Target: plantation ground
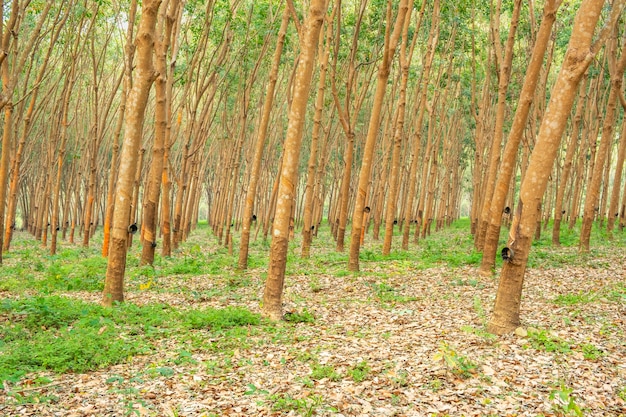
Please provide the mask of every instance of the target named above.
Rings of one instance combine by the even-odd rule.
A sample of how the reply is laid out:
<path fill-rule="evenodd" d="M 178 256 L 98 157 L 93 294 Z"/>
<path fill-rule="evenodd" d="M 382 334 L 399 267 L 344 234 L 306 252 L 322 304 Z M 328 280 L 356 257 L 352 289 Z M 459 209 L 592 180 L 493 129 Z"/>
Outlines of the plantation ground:
<path fill-rule="evenodd" d="M 91 250 L 67 246 L 53 258 L 25 235 L 19 238 L 0 271 L 0 376 L 5 384 L 0 396 L 0 415 L 67 416 L 220 416 L 307 415 L 360 416 L 552 416 L 557 415 L 626 416 L 626 263 L 624 234 L 610 241 L 596 231 L 593 253 L 583 256 L 575 248 L 576 232 L 563 231 L 564 248 L 550 248 L 547 237 L 534 244 L 522 304 L 522 328 L 508 336 L 496 337 L 484 331 L 495 297 L 497 277 L 480 277 L 475 269 L 480 257 L 473 252 L 467 223 L 461 222 L 427 239 L 408 252 L 397 251 L 387 258 L 380 256 L 380 242 L 368 241 L 362 252 L 361 273 L 347 272 L 347 255 L 334 253 L 328 231 L 323 229 L 308 260 L 299 259 L 298 241 L 294 242 L 289 257 L 285 293 L 287 321 L 269 324 L 258 316 L 267 266 L 268 245 L 260 240 L 252 245 L 251 268 L 243 273 L 235 271 L 236 257 L 219 246 L 206 228 L 199 228 L 173 259 L 156 259 L 155 268 L 138 266 L 137 244 L 129 257 L 127 303 L 112 310 L 98 306 L 106 262 L 98 254 L 97 242 Z"/>

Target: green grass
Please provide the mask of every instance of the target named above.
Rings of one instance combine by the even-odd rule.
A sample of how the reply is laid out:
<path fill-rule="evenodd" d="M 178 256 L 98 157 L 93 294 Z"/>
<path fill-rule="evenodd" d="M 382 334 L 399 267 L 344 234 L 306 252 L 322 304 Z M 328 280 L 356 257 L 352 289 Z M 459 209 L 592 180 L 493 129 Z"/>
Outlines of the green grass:
<path fill-rule="evenodd" d="M 369 364 L 365 361 L 361 361 L 356 365 L 348 370 L 347 374 L 356 382 L 359 383 L 365 380 L 369 374 L 371 370 Z"/>
<path fill-rule="evenodd" d="M 597 297 L 595 293 L 585 293 L 580 292 L 576 293 L 561 294 L 553 299 L 554 304 L 562 306 L 572 306 L 578 304 L 586 304 L 594 301 Z"/>
<path fill-rule="evenodd" d="M 190 308 L 184 312 L 164 305 L 153 304 L 138 306 L 127 303 L 111 309 L 73 299 L 56 296 L 59 292 L 102 292 L 107 260 L 100 255 L 101 234 L 97 232 L 88 249 L 63 243 L 57 254 L 53 256 L 37 242 L 22 235 L 16 237 L 0 271 L 0 291 L 8 292 L 10 297 L 0 301 L 0 378 L 14 381 L 28 372 L 47 369 L 57 372 L 83 372 L 123 362 L 133 356 L 157 351 L 159 340 L 174 336 L 189 344 L 187 350 L 208 349 L 228 354 L 239 347 L 251 345 L 250 335 L 264 332 L 263 343 L 292 344 L 294 324 L 278 324 L 263 327 L 259 316 L 243 308 L 229 307 L 224 309 Z M 369 234 L 360 252 L 361 272 L 357 273 L 347 270 L 348 252 L 337 253 L 327 224 L 323 223 L 311 249 L 311 257 L 303 260 L 299 255 L 300 235 L 289 244 L 287 275 L 307 278 L 311 296 L 323 301 L 326 288 L 332 288 L 336 283 L 354 285 L 361 276 L 375 277 L 367 284 L 373 301 L 387 307 L 416 300 L 408 291 L 410 283 L 399 285 L 386 277 L 413 275 L 426 268 L 472 266 L 479 265 L 482 256 L 474 251 L 469 220 L 463 219 L 415 244 L 411 239 L 409 250 L 401 250 L 399 235 L 394 241 L 394 248 L 387 257 L 381 254 L 382 239 L 374 242 Z M 136 239 L 129 252 L 126 273 L 126 291 L 168 292 L 178 294 L 191 304 L 212 301 L 231 303 L 249 293 L 259 294 L 268 270 L 270 242 L 260 239 L 250 243 L 249 270 L 237 271 L 237 250 L 230 256 L 205 225 L 201 225 L 171 257 L 155 256 L 154 266 L 139 266 L 141 247 Z M 611 241 L 594 225 L 591 254 L 578 253 L 578 226 L 571 230 L 564 226 L 561 231 L 561 248 L 553 248 L 549 229 L 531 247 L 529 266 L 545 268 L 568 266 L 605 268 L 612 258 L 619 256 L 626 240 L 626 235 L 616 231 Z M 603 299 L 613 302 L 625 302 L 626 285 L 614 285 L 591 294 L 577 293 L 552 295 L 554 305 L 573 306 Z M 573 349 L 571 343 L 551 336 L 545 330 L 529 334 L 529 347 L 549 352 L 566 353 Z M 472 304 L 483 326 L 474 328 L 466 326 L 462 330 L 489 339 L 485 329 L 486 315 L 480 299 L 475 296 Z M 298 310 L 285 316 L 293 323 L 315 323 L 316 319 L 310 310 L 301 305 Z M 481 289 L 482 281 L 463 275 L 453 275 L 448 285 Z M 589 360 L 600 360 L 604 352 L 594 345 L 582 345 L 577 348 Z M 357 364 L 346 372 L 355 381 L 367 377 L 369 370 Z M 504 244 L 509 232 L 503 227 L 500 244 Z M 311 370 L 316 377 L 325 373 L 324 367 Z M 189 285 L 192 279 L 207 286 Z M 206 332 L 219 337 L 207 338 Z M 331 371 L 329 378 L 337 378 Z"/>
<path fill-rule="evenodd" d="M 311 366 L 311 370 L 310 379 L 315 380 L 328 379 L 332 381 L 339 381 L 341 378 L 341 376 L 335 369 L 332 365 L 322 365 L 314 362 Z"/>
<path fill-rule="evenodd" d="M 549 334 L 549 332 L 545 330 L 528 330 L 529 346 L 537 350 L 555 353 L 571 353 L 571 343 Z"/>
<path fill-rule="evenodd" d="M 28 372 L 47 369 L 56 372 L 85 372 L 123 362 L 134 356 L 154 352 L 159 348 L 158 341 L 176 334 L 184 334 L 190 330 L 199 329 L 214 331 L 245 326 L 254 326 L 260 323 L 260 317 L 241 308 L 211 309 L 180 311 L 164 305 L 156 304 L 141 306 L 125 303 L 111 309 L 70 298 L 55 296 L 38 296 L 19 299 L 3 299 L 0 304 L 0 341 L 0 380 L 16 381 Z"/>

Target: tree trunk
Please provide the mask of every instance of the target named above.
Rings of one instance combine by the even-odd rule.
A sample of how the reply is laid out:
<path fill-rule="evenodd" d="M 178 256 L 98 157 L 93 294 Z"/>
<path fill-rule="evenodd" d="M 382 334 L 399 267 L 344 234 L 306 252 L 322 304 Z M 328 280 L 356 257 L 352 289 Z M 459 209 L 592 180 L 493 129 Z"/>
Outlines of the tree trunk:
<path fill-rule="evenodd" d="M 620 192 L 622 181 L 622 175 L 625 156 L 626 158 L 626 122 L 622 119 L 622 128 L 620 136 L 617 160 L 614 174 L 608 213 L 607 227 L 607 231 L 610 237 L 611 236 L 615 223 L 619 217 L 618 207 L 620 199 Z"/>
<path fill-rule="evenodd" d="M 439 0 L 434 0 L 432 15 L 432 20 L 424 63 L 419 86 L 419 92 L 420 96 L 418 106 L 417 116 L 414 128 L 415 130 L 413 141 L 412 156 L 409 172 L 409 184 L 404 208 L 407 218 L 403 226 L 402 249 L 408 250 L 410 231 L 411 224 L 415 224 L 416 219 L 413 215 L 413 206 L 417 189 L 417 174 L 422 137 L 422 128 L 424 115 L 427 105 L 427 96 L 430 74 L 438 40 L 439 34 L 439 24 L 440 20 L 439 15 L 440 9 L 439 4 Z"/>
<path fill-rule="evenodd" d="M 592 38 L 604 4 L 604 0 L 584 0 L 576 16 L 568 48 L 559 75 L 553 88 L 549 104 L 544 115 L 528 167 L 528 174 L 524 177 L 521 187 L 519 201 L 509 238 L 509 256 L 502 269 L 493 313 L 488 328 L 491 333 L 502 334 L 513 330 L 520 324 L 519 315 L 523 281 L 533 234 L 538 216 L 537 208 L 540 204 L 546 189 L 547 183 L 576 94 L 578 85 L 585 71 L 595 56 L 603 36 L 592 46 Z M 615 24 L 623 5 L 620 1 L 613 4 L 611 27 Z"/>
<path fill-rule="evenodd" d="M 348 269 L 352 271 L 359 271 L 360 238 L 363 218 L 373 162 L 373 156 L 377 138 L 384 99 L 392 61 L 403 27 L 405 17 L 410 9 L 408 5 L 410 1 L 412 9 L 412 0 L 401 0 L 398 6 L 398 11 L 392 33 L 390 27 L 386 27 L 385 46 L 381 63 L 378 70 L 377 81 L 370 117 L 358 184 L 355 205 L 353 214 Z M 389 25 L 391 18 L 391 2 L 388 2 L 387 25 Z"/>
<path fill-rule="evenodd" d="M 489 223 L 486 227 L 482 261 L 479 270 L 484 274 L 490 274 L 495 264 L 495 259 L 500 233 L 501 221 L 511 180 L 516 166 L 519 147 L 527 123 L 528 117 L 539 78 L 544 57 L 550 38 L 557 11 L 561 0 L 549 0 L 545 3 L 543 17 L 526 74 L 513 122 L 503 155 L 492 200 L 489 204 L 483 205 L 483 210 L 488 207 L 489 211 Z"/>
<path fill-rule="evenodd" d="M 307 259 L 310 255 L 310 248 L 312 240 L 312 234 L 314 227 L 313 222 L 314 200 L 316 180 L 316 172 L 319 137 L 322 131 L 322 119 L 326 87 L 326 77 L 329 60 L 332 35 L 332 25 L 329 24 L 327 28 L 325 48 L 320 61 L 320 71 L 315 106 L 314 122 L 311 140 L 309 160 L 307 166 L 307 172 L 305 188 L 302 236 L 301 256 Z"/>
<path fill-rule="evenodd" d="M 621 57 L 616 64 L 613 59 L 617 49 L 617 38 L 610 41 L 611 46 L 609 53 L 609 63 L 611 79 L 611 86 L 604 119 L 600 144 L 596 154 L 596 159 L 594 164 L 593 173 L 587 189 L 583 217 L 583 221 L 580 234 L 580 249 L 584 252 L 589 252 L 590 238 L 593 220 L 596 215 L 603 216 L 598 207 L 599 193 L 605 166 L 605 162 L 609 163 L 607 156 L 613 141 L 613 127 L 616 115 L 618 96 L 621 92 L 623 75 L 626 68 L 626 44 L 622 45 Z M 594 140 L 595 136 L 590 139 Z"/>
<path fill-rule="evenodd" d="M 102 255 L 107 258 L 109 249 L 111 225 L 115 198 L 115 192 L 118 174 L 119 158 L 119 139 L 121 135 L 124 122 L 124 116 L 127 103 L 128 90 L 130 89 L 132 81 L 132 65 L 135 48 L 133 42 L 133 35 L 134 25 L 129 24 L 127 29 L 126 40 L 126 44 L 124 48 L 124 57 L 123 80 L 120 102 L 120 112 L 113 135 L 113 139 L 112 152 L 108 182 L 106 208 L 103 224 L 103 234 Z M 137 8 L 137 0 L 132 0 L 129 7 L 129 22 L 134 22 Z"/>
<path fill-rule="evenodd" d="M 133 195 L 134 181 L 142 135 L 143 121 L 151 87 L 156 77 L 153 64 L 154 38 L 157 15 L 161 0 L 144 0 L 142 4 L 142 14 L 140 18 L 137 36 L 137 61 L 135 70 L 137 75 L 129 95 L 125 118 L 125 129 L 122 147 L 111 233 L 111 244 L 109 252 L 102 303 L 107 306 L 124 301 L 124 277 L 130 228 L 131 208 L 131 202 Z"/>
<path fill-rule="evenodd" d="M 142 249 L 140 265 L 152 265 L 154 261 L 155 250 L 157 245 L 157 236 L 158 210 L 162 181 L 167 127 L 170 122 L 168 119 L 171 114 L 171 103 L 168 99 L 167 88 L 168 80 L 173 74 L 168 72 L 167 59 L 176 17 L 180 18 L 181 14 L 177 11 L 180 5 L 179 0 L 173 0 L 167 4 L 169 11 L 164 6 L 159 13 L 160 27 L 155 44 L 156 54 L 156 71 L 158 75 L 155 81 L 155 102 L 154 141 L 152 151 L 152 158 L 148 178 L 148 184 L 145 191 L 147 195 L 144 201 L 142 228 Z"/>
<path fill-rule="evenodd" d="M 286 33 L 289 21 L 289 8 L 285 5 L 272 62 L 272 65 L 269 76 L 269 82 L 266 89 L 260 125 L 253 158 L 248 187 L 246 192 L 245 203 L 242 222 L 242 228 L 239 253 L 238 269 L 247 269 L 250 235 L 250 230 L 254 213 L 255 200 L 260 176 L 263 153 L 268 132 L 271 111 L 273 104 L 275 88 L 277 82 L 281 56 L 285 41 Z"/>
<path fill-rule="evenodd" d="M 507 100 L 507 95 L 512 67 L 513 54 L 515 37 L 519 20 L 521 5 L 521 0 L 515 0 L 509 29 L 504 58 L 500 65 L 498 92 L 498 101 L 497 105 L 494 131 L 487 175 L 484 185 L 485 192 L 481 212 L 481 219 L 475 239 L 475 248 L 482 251 L 484 247 L 486 233 L 490 215 L 500 215 L 502 208 L 496 213 L 497 209 L 490 213 L 490 208 L 496 185 L 496 178 L 500 164 L 501 145 L 504 134 L 504 125 Z M 503 200 L 506 196 L 506 188 L 510 182 L 507 177 L 502 183 Z M 530 85 L 533 89 L 524 99 L 531 101 L 532 94 L 534 93 L 534 85 Z M 500 48 L 499 41 L 497 36 L 494 40 L 497 52 Z M 541 57 L 537 59 L 536 64 L 540 68 L 543 57 L 541 53 Z M 523 131 L 526 121 L 522 120 L 520 129 Z M 499 13 L 497 9 L 496 14 L 497 20 L 496 24 L 499 25 Z M 527 113 L 531 103 L 525 103 Z M 515 165 L 515 161 L 512 162 L 509 172 Z M 511 152 L 517 153 L 517 145 Z M 545 38 L 546 46 L 549 37 Z M 538 73 L 534 76 L 538 78 Z M 525 114 L 520 114 L 521 118 Z"/>
<path fill-rule="evenodd" d="M 578 148 L 578 141 L 580 130 L 580 123 L 582 119 L 582 112 L 585 99 L 586 86 L 583 78 L 579 89 L 579 93 L 577 105 L 577 109 L 574 116 L 569 140 L 567 147 L 564 164 L 556 196 L 553 229 L 552 240 L 552 244 L 556 246 L 560 246 L 560 227 L 563 216 L 566 212 L 563 208 L 564 196 L 569 180 L 576 149 Z"/>
<path fill-rule="evenodd" d="M 296 73 L 293 95 L 293 100 L 289 112 L 289 123 L 286 134 L 276 209 L 272 233 L 268 274 L 263 297 L 263 315 L 273 320 L 280 320 L 282 316 L 282 295 L 287 257 L 289 226 L 295 195 L 295 184 L 297 183 L 299 159 L 307 104 L 310 92 L 311 82 L 315 61 L 319 34 L 324 18 L 326 6 L 326 0 L 312 0 L 309 7 L 309 11 L 301 41 L 301 52 Z"/>
<path fill-rule="evenodd" d="M 414 49 L 415 43 L 413 41 L 407 55 L 408 35 L 408 31 L 410 24 L 411 9 L 410 8 L 404 20 L 400 56 L 401 78 L 398 103 L 397 116 L 395 124 L 393 140 L 393 147 L 391 163 L 391 172 L 389 182 L 389 194 L 385 214 L 385 232 L 382 253 L 384 255 L 389 255 L 391 249 L 393 236 L 394 221 L 398 200 L 398 193 L 401 161 L 400 156 L 402 146 L 405 136 L 404 128 L 406 108 L 406 92 L 408 83 L 409 67 Z M 413 40 L 417 39 L 417 34 L 414 32 Z M 362 230 L 360 235 L 364 236 L 364 230 Z M 427 3 L 424 0 L 422 7 Z"/>

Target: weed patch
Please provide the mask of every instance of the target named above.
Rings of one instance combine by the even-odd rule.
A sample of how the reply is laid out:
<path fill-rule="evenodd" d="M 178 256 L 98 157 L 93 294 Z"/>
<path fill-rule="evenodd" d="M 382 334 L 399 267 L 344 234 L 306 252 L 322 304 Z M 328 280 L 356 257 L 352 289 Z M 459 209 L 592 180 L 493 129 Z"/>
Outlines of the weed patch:
<path fill-rule="evenodd" d="M 259 324 L 259 316 L 240 308 L 193 310 L 183 313 L 164 305 L 154 305 L 138 306 L 128 303 L 108 308 L 73 299 L 55 296 L 43 297 L 32 297 L 15 300 L 5 299 L 0 302 L 0 316 L 3 320 L 0 326 L 0 347 L 3 353 L 0 357 L 0 380 L 16 381 L 29 372 L 46 369 L 56 372 L 85 372 L 123 362 L 134 356 L 150 353 L 157 349 L 156 340 L 198 328 L 214 330 Z"/>

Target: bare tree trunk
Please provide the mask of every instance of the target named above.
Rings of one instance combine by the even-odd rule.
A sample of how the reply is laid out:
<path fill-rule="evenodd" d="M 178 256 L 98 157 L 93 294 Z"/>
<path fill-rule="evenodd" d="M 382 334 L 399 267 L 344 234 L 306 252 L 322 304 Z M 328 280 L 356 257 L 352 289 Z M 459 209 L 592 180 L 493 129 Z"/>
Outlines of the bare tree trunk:
<path fill-rule="evenodd" d="M 113 213 L 115 197 L 115 190 L 118 176 L 119 152 L 119 139 L 121 135 L 124 122 L 124 116 L 127 103 L 127 97 L 132 81 L 132 65 L 135 48 L 133 42 L 133 35 L 134 25 L 129 24 L 127 29 L 126 40 L 126 44 L 124 48 L 124 57 L 123 80 L 120 103 L 120 112 L 116 126 L 113 135 L 113 142 L 108 183 L 106 209 L 103 225 L 103 234 L 102 255 L 107 257 L 109 249 L 111 224 Z M 129 22 L 134 22 L 137 8 L 137 0 L 132 0 L 129 7 Z"/>
<path fill-rule="evenodd" d="M 481 219 L 475 239 L 475 247 L 479 250 L 483 250 L 487 228 L 490 216 L 490 208 L 496 185 L 496 178 L 500 164 L 501 147 L 504 134 L 504 125 L 507 100 L 507 93 L 509 85 L 511 72 L 515 37 L 519 20 L 521 5 L 521 0 L 515 0 L 510 25 L 503 61 L 499 55 L 500 64 L 498 94 L 495 123 L 487 175 L 484 185 L 485 192 L 481 212 Z M 494 40 L 496 51 L 500 50 L 500 41 L 497 36 Z M 499 4 L 495 14 L 497 19 L 496 25 L 499 25 Z M 526 96 L 526 100 L 531 101 L 534 89 Z M 501 184 L 505 189 L 509 182 L 507 177 Z M 543 55 L 536 62 L 540 70 Z M 525 123 L 524 119 L 519 127 L 523 130 Z M 525 103 L 527 112 L 531 103 Z M 510 152 L 516 154 L 517 147 Z M 516 165 L 513 160 L 512 166 L 509 170 Z M 545 40 L 547 46 L 548 35 Z M 537 79 L 540 74 L 536 74 Z M 520 113 L 520 117 L 525 116 Z"/>
<path fill-rule="evenodd" d="M 573 119 L 571 131 L 566 153 L 564 164 L 556 196 L 553 229 L 552 240 L 552 244 L 556 246 L 560 245 L 560 227 L 564 212 L 563 203 L 565 193 L 569 180 L 573 161 L 578 142 L 580 130 L 580 123 L 582 119 L 582 112 L 585 99 L 584 98 L 586 89 L 585 80 L 583 79 L 580 85 L 576 112 Z"/>
<path fill-rule="evenodd" d="M 318 40 L 326 9 L 326 0 L 312 0 L 310 4 L 303 35 L 301 39 L 301 53 L 296 72 L 292 103 L 289 112 L 289 124 L 286 134 L 274 224 L 272 230 L 272 238 L 270 252 L 269 270 L 263 297 L 263 315 L 273 320 L 282 320 L 282 296 L 287 256 L 290 220 L 294 201 L 295 186 L 298 175 L 298 166 L 307 104 L 309 96 Z"/>
<path fill-rule="evenodd" d="M 159 12 L 160 25 L 155 43 L 156 55 L 156 71 L 158 75 L 155 81 L 155 123 L 154 141 L 152 151 L 152 158 L 148 175 L 149 180 L 146 189 L 146 196 L 143 207 L 142 236 L 142 250 L 140 264 L 145 265 L 154 263 L 155 249 L 157 245 L 157 226 L 159 201 L 161 192 L 162 179 L 165 160 L 164 158 L 167 129 L 169 122 L 168 118 L 171 114 L 171 103 L 168 99 L 167 88 L 168 79 L 174 74 L 168 72 L 167 58 L 172 40 L 173 29 L 181 15 L 178 10 L 181 4 L 179 0 L 171 0 L 166 2 Z"/>
<path fill-rule="evenodd" d="M 590 238 L 593 220 L 596 214 L 602 216 L 598 206 L 599 193 L 605 165 L 610 147 L 613 141 L 614 132 L 613 127 L 616 115 L 618 96 L 621 92 L 622 86 L 622 80 L 626 66 L 626 44 L 623 44 L 621 54 L 619 61 L 615 64 L 615 55 L 617 48 L 617 39 L 611 39 L 610 43 L 609 60 L 609 64 L 611 79 L 611 87 L 605 113 L 600 144 L 597 153 L 591 180 L 588 184 L 584 208 L 583 221 L 580 236 L 580 249 L 584 252 L 589 252 Z"/>
<path fill-rule="evenodd" d="M 411 7 L 407 13 L 403 25 L 402 40 L 400 54 L 401 78 L 397 114 L 395 125 L 393 140 L 393 147 L 391 163 L 391 172 L 389 182 L 389 194 L 385 214 L 385 232 L 382 253 L 389 256 L 392 244 L 394 221 L 398 200 L 398 193 L 401 161 L 400 156 L 402 146 L 405 136 L 404 128 L 406 108 L 406 92 L 408 83 L 409 67 L 414 49 L 417 33 L 413 33 L 413 40 L 407 54 L 408 36 L 408 31 L 411 19 Z M 425 7 L 425 0 L 421 8 Z M 364 230 L 362 230 L 362 237 L 364 234 Z"/>
<path fill-rule="evenodd" d="M 611 236 L 615 223 L 619 217 L 618 207 L 620 198 L 620 190 L 622 182 L 622 177 L 624 162 L 626 155 L 626 122 L 622 119 L 622 128 L 620 136 L 617 160 L 614 174 L 608 213 L 607 227 L 607 231 Z"/>
<path fill-rule="evenodd" d="M 439 24 L 440 20 L 439 15 L 440 9 L 439 0 L 434 0 L 432 15 L 432 20 L 424 63 L 419 88 L 419 92 L 420 96 L 418 106 L 417 116 L 414 128 L 415 132 L 413 140 L 412 156 L 409 174 L 409 182 L 407 196 L 405 200 L 405 211 L 407 219 L 403 226 L 402 250 L 408 250 L 410 231 L 411 224 L 415 224 L 413 214 L 413 206 L 417 189 L 417 174 L 422 137 L 422 127 L 424 115 L 427 105 L 427 98 L 428 86 L 432 64 L 436 50 L 435 48 L 439 37 Z"/>
<path fill-rule="evenodd" d="M 143 121 L 151 87 L 155 79 L 153 59 L 155 29 L 158 11 L 161 0 L 143 0 L 142 8 L 137 37 L 137 52 L 136 77 L 129 95 L 128 105 L 125 117 L 125 127 L 124 138 L 121 151 L 121 156 L 111 234 L 111 240 L 102 303 L 107 306 L 124 301 L 124 277 L 130 227 L 129 220 L 131 216 L 131 202 L 133 194 L 134 179 L 142 135 Z"/>
<path fill-rule="evenodd" d="M 320 71 L 315 106 L 314 122 L 311 140 L 310 152 L 307 171 L 304 200 L 304 209 L 302 235 L 301 256 L 307 259 L 310 255 L 310 248 L 312 240 L 313 224 L 313 208 L 316 180 L 316 172 L 319 137 L 322 131 L 321 127 L 324 104 L 326 85 L 326 77 L 329 60 L 332 35 L 332 25 L 328 24 L 327 28 L 325 48 L 320 61 Z"/>
<path fill-rule="evenodd" d="M 484 274 L 490 274 L 495 264 L 495 259 L 500 233 L 501 221 L 511 179 L 516 166 L 519 147 L 522 138 L 541 71 L 543 60 L 550 38 L 557 11 L 561 0 L 549 0 L 545 2 L 543 17 L 527 70 L 519 101 L 503 155 L 491 203 L 483 205 L 483 210 L 488 207 L 489 213 L 489 222 L 486 227 L 482 261 L 479 270 Z"/>
<path fill-rule="evenodd" d="M 243 215 L 238 265 L 239 269 L 247 269 L 250 234 L 250 229 L 254 212 L 255 201 L 261 169 L 263 152 L 267 136 L 271 110 L 273 105 L 274 95 L 280 63 L 280 59 L 284 45 L 290 15 L 287 4 L 284 9 L 273 58 L 272 65 L 269 76 L 269 82 L 267 86 L 265 96 L 258 136 L 255 146 L 252 167 L 250 173 L 250 179 L 246 193 L 245 203 Z"/>
<path fill-rule="evenodd" d="M 503 267 L 496 297 L 494 310 L 488 328 L 491 333 L 502 334 L 511 331 L 519 325 L 519 316 L 524 274 L 538 214 L 537 208 L 540 204 L 546 189 L 547 183 L 576 94 L 578 85 L 604 39 L 606 32 L 592 45 L 593 35 L 605 0 L 584 0 L 576 16 L 568 49 L 560 72 L 552 91 L 550 101 L 545 113 L 530 160 L 527 174 L 522 182 L 519 201 L 509 238 L 508 258 Z M 614 25 L 623 7 L 623 2 L 617 1 L 613 5 L 610 27 Z"/>
<path fill-rule="evenodd" d="M 392 61 L 403 28 L 405 16 L 412 7 L 413 0 L 401 0 L 398 6 L 398 10 L 392 33 L 389 26 L 386 27 L 385 46 L 381 63 L 378 70 L 377 81 L 364 150 L 357 190 L 356 199 L 352 220 L 352 226 L 348 270 L 359 271 L 360 238 L 366 200 L 372 170 L 374 150 L 376 143 L 383 104 Z M 387 25 L 391 22 L 391 2 L 388 2 Z"/>

